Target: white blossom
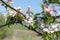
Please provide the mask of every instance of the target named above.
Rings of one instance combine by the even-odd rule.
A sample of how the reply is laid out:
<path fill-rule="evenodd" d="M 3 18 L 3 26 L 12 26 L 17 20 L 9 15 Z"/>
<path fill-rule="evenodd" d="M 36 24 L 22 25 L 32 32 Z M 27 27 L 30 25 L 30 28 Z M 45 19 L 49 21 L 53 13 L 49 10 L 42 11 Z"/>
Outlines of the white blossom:
<path fill-rule="evenodd" d="M 44 26 L 44 23 L 41 23 L 41 28 L 44 28 L 45 24 Z"/>
<path fill-rule="evenodd" d="M 51 9 L 47 8 L 44 7 L 45 12 L 46 11 L 51 11 L 49 10 Z"/>
<path fill-rule="evenodd" d="M 54 28 L 52 29 L 57 28 L 57 24 L 51 24 L 51 27 Z"/>
<path fill-rule="evenodd" d="M 47 32 L 50 31 L 46 28 L 44 28 L 43 31 Z"/>
<path fill-rule="evenodd" d="M 56 16 L 56 13 L 52 11 L 50 11 L 50 13 L 52 16 Z"/>
<path fill-rule="evenodd" d="M 54 31 L 55 30 L 51 30 L 47 28 L 44 28 L 43 31 L 49 33 L 53 33 Z"/>
<path fill-rule="evenodd" d="M 60 31 L 60 23 L 54 24 L 52 22 L 51 26 L 47 27 L 48 28 L 43 28 L 43 31 L 49 33 L 53 33 L 59 31 Z"/>
<path fill-rule="evenodd" d="M 59 28 L 55 28 L 54 31 L 59 31 Z"/>
<path fill-rule="evenodd" d="M 29 24 L 27 20 L 25 18 L 24 22 L 25 20 L 25 24 L 28 28 L 29 26 Z"/>
<path fill-rule="evenodd" d="M 54 33 L 54 31 L 51 31 L 51 33 Z"/>
<path fill-rule="evenodd" d="M 33 21 L 31 17 L 29 20 L 25 20 L 27 19 L 23 20 L 25 21 L 25 25 L 29 27 L 29 25 L 33 25 Z"/>

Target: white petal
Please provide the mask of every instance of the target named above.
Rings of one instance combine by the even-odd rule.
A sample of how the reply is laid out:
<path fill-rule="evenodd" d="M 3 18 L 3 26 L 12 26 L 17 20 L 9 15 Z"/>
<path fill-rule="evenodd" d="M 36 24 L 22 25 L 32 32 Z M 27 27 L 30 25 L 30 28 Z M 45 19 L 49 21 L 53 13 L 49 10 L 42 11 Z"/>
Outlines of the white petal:
<path fill-rule="evenodd" d="M 57 24 L 53 24 L 51 25 L 53 29 L 56 28 L 57 28 Z"/>
<path fill-rule="evenodd" d="M 45 7 L 45 11 L 50 11 L 50 9 L 46 8 Z"/>
<path fill-rule="evenodd" d="M 55 28 L 54 31 L 59 31 L 59 29 L 57 28 Z"/>
<path fill-rule="evenodd" d="M 54 33 L 54 31 L 51 31 L 51 33 Z"/>
<path fill-rule="evenodd" d="M 48 29 L 46 28 L 44 28 L 43 31 L 48 32 Z"/>

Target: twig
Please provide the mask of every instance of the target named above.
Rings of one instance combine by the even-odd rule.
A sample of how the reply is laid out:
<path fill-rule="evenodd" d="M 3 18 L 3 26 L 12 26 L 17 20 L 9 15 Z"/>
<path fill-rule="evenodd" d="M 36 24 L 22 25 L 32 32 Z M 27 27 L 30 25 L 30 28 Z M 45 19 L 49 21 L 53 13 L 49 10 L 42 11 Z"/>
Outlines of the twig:
<path fill-rule="evenodd" d="M 19 13 L 25 17 L 25 15 L 19 11 L 15 9 L 2 0 L 0 0 L 0 1 L 8 7 L 12 9 L 18 13 Z"/>

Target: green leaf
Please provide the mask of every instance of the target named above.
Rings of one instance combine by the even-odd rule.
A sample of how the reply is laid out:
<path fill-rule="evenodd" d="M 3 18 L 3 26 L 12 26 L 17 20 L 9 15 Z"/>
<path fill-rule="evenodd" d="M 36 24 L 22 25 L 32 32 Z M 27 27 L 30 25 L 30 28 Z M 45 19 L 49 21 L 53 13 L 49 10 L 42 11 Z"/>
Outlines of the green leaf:
<path fill-rule="evenodd" d="M 15 17 L 17 19 L 24 19 L 24 16 L 22 15 L 16 14 Z"/>
<path fill-rule="evenodd" d="M 35 21 L 32 27 L 35 29 L 39 28 L 38 27 L 38 25 L 37 21 Z"/>
<path fill-rule="evenodd" d="M 40 13 L 36 13 L 33 17 L 33 20 L 36 20 L 37 16 L 41 14 Z"/>
<path fill-rule="evenodd" d="M 42 4 L 39 5 L 41 6 L 39 7 L 44 8 L 44 5 Z"/>
<path fill-rule="evenodd" d="M 53 19 L 51 15 L 49 14 L 44 14 L 43 20 L 45 24 L 49 24 L 53 22 Z"/>
<path fill-rule="evenodd" d="M 48 3 L 59 3 L 59 0 L 48 0 Z"/>
<path fill-rule="evenodd" d="M 6 23 L 9 23 L 11 21 L 11 17 L 13 17 L 9 15 L 7 19 Z"/>

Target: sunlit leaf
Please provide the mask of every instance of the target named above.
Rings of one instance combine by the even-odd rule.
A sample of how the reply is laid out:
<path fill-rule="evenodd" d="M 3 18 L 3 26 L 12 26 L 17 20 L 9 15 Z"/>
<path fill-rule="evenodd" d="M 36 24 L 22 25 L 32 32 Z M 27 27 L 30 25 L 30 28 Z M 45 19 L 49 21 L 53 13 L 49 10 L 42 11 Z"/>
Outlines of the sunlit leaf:
<path fill-rule="evenodd" d="M 39 5 L 41 6 L 39 7 L 44 8 L 44 5 L 42 4 Z"/>

